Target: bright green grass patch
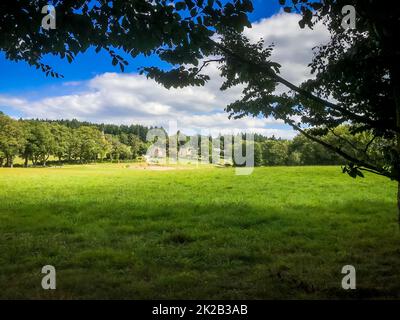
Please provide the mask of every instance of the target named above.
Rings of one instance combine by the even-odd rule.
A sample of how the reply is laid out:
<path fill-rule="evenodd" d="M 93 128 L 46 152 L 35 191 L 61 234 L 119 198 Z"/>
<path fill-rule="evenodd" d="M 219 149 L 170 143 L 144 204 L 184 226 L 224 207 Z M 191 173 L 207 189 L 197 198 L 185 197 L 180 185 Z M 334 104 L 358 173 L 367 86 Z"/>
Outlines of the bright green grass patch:
<path fill-rule="evenodd" d="M 166 171 L 135 170 L 122 165 L 97 165 L 28 169 L 0 169 L 0 298 L 119 298 L 134 299 L 157 298 L 212 299 L 327 298 L 400 298 L 400 232 L 397 223 L 395 200 L 396 185 L 379 176 L 368 175 L 366 179 L 352 179 L 342 174 L 339 167 L 298 167 L 258 168 L 251 176 L 235 176 L 234 169 L 209 168 Z M 357 268 L 357 290 L 349 292 L 341 289 L 341 269 L 348 263 Z M 41 287 L 41 267 L 48 264 L 57 268 L 57 291 L 44 291 Z"/>

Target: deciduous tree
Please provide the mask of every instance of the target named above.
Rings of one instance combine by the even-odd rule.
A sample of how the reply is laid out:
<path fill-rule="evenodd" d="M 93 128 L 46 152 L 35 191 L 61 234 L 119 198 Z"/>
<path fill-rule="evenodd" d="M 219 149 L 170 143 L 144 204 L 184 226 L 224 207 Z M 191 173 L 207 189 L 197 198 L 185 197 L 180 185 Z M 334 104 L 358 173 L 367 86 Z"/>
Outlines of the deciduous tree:
<path fill-rule="evenodd" d="M 24 129 L 21 122 L 15 120 L 1 113 L 0 116 L 0 158 L 2 158 L 1 163 L 5 160 L 6 161 L 5 166 L 8 167 L 13 167 L 15 157 L 23 150 L 25 143 L 25 134 Z"/>

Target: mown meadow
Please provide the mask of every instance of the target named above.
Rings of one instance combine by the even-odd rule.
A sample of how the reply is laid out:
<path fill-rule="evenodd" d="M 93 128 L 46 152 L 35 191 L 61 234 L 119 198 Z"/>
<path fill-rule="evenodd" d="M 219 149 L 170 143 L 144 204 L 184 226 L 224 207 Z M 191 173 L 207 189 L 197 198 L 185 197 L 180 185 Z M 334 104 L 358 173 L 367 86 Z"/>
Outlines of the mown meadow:
<path fill-rule="evenodd" d="M 395 199 L 396 185 L 387 179 L 369 174 L 365 179 L 352 179 L 341 173 L 340 167 L 282 167 L 256 168 L 251 176 L 236 176 L 233 168 L 195 167 L 187 166 L 169 170 L 141 169 L 132 164 L 106 164 L 102 165 L 67 166 L 60 168 L 0 168 L 0 298 L 73 299 L 83 298 L 110 299 L 235 299 L 400 298 L 400 231 L 397 222 Z M 57 290 L 47 292 L 41 288 L 41 267 L 52 264 L 57 269 Z M 341 288 L 342 267 L 348 264 L 355 265 L 357 272 L 357 290 L 346 291 Z"/>

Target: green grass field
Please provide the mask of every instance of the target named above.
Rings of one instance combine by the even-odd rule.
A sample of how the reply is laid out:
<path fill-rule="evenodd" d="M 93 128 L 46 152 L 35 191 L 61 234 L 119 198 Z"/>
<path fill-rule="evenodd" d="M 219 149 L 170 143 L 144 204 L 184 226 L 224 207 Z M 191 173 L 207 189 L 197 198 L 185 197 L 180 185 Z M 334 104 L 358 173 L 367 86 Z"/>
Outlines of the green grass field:
<path fill-rule="evenodd" d="M 295 167 L 259 168 L 250 176 L 236 176 L 231 168 L 186 168 L 168 171 L 150 171 L 109 164 L 104 165 L 72 166 L 61 168 L 0 169 L 0 298 L 76 299 L 80 298 L 171 299 L 200 299 L 357 298 L 400 298 L 400 233 L 397 221 L 395 202 L 396 185 L 387 179 L 371 175 L 354 180 L 343 174 L 338 167 Z M 57 268 L 57 290 L 47 292 L 41 288 L 41 267 L 50 264 Z M 341 269 L 348 263 L 357 268 L 357 291 L 341 290 Z"/>

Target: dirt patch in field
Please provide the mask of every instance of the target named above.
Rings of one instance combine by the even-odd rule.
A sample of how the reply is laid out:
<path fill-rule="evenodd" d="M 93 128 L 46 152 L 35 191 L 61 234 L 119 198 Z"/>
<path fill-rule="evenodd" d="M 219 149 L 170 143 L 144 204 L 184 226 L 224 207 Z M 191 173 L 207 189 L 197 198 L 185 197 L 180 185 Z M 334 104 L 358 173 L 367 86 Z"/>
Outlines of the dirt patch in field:
<path fill-rule="evenodd" d="M 164 171 L 177 170 L 178 168 L 163 166 L 150 166 L 146 167 L 142 168 L 142 169 L 154 171 Z"/>
<path fill-rule="evenodd" d="M 141 170 L 158 171 L 168 171 L 182 169 L 182 168 L 175 167 L 163 166 L 150 165 L 148 166 L 130 166 L 129 169 L 137 170 Z"/>

